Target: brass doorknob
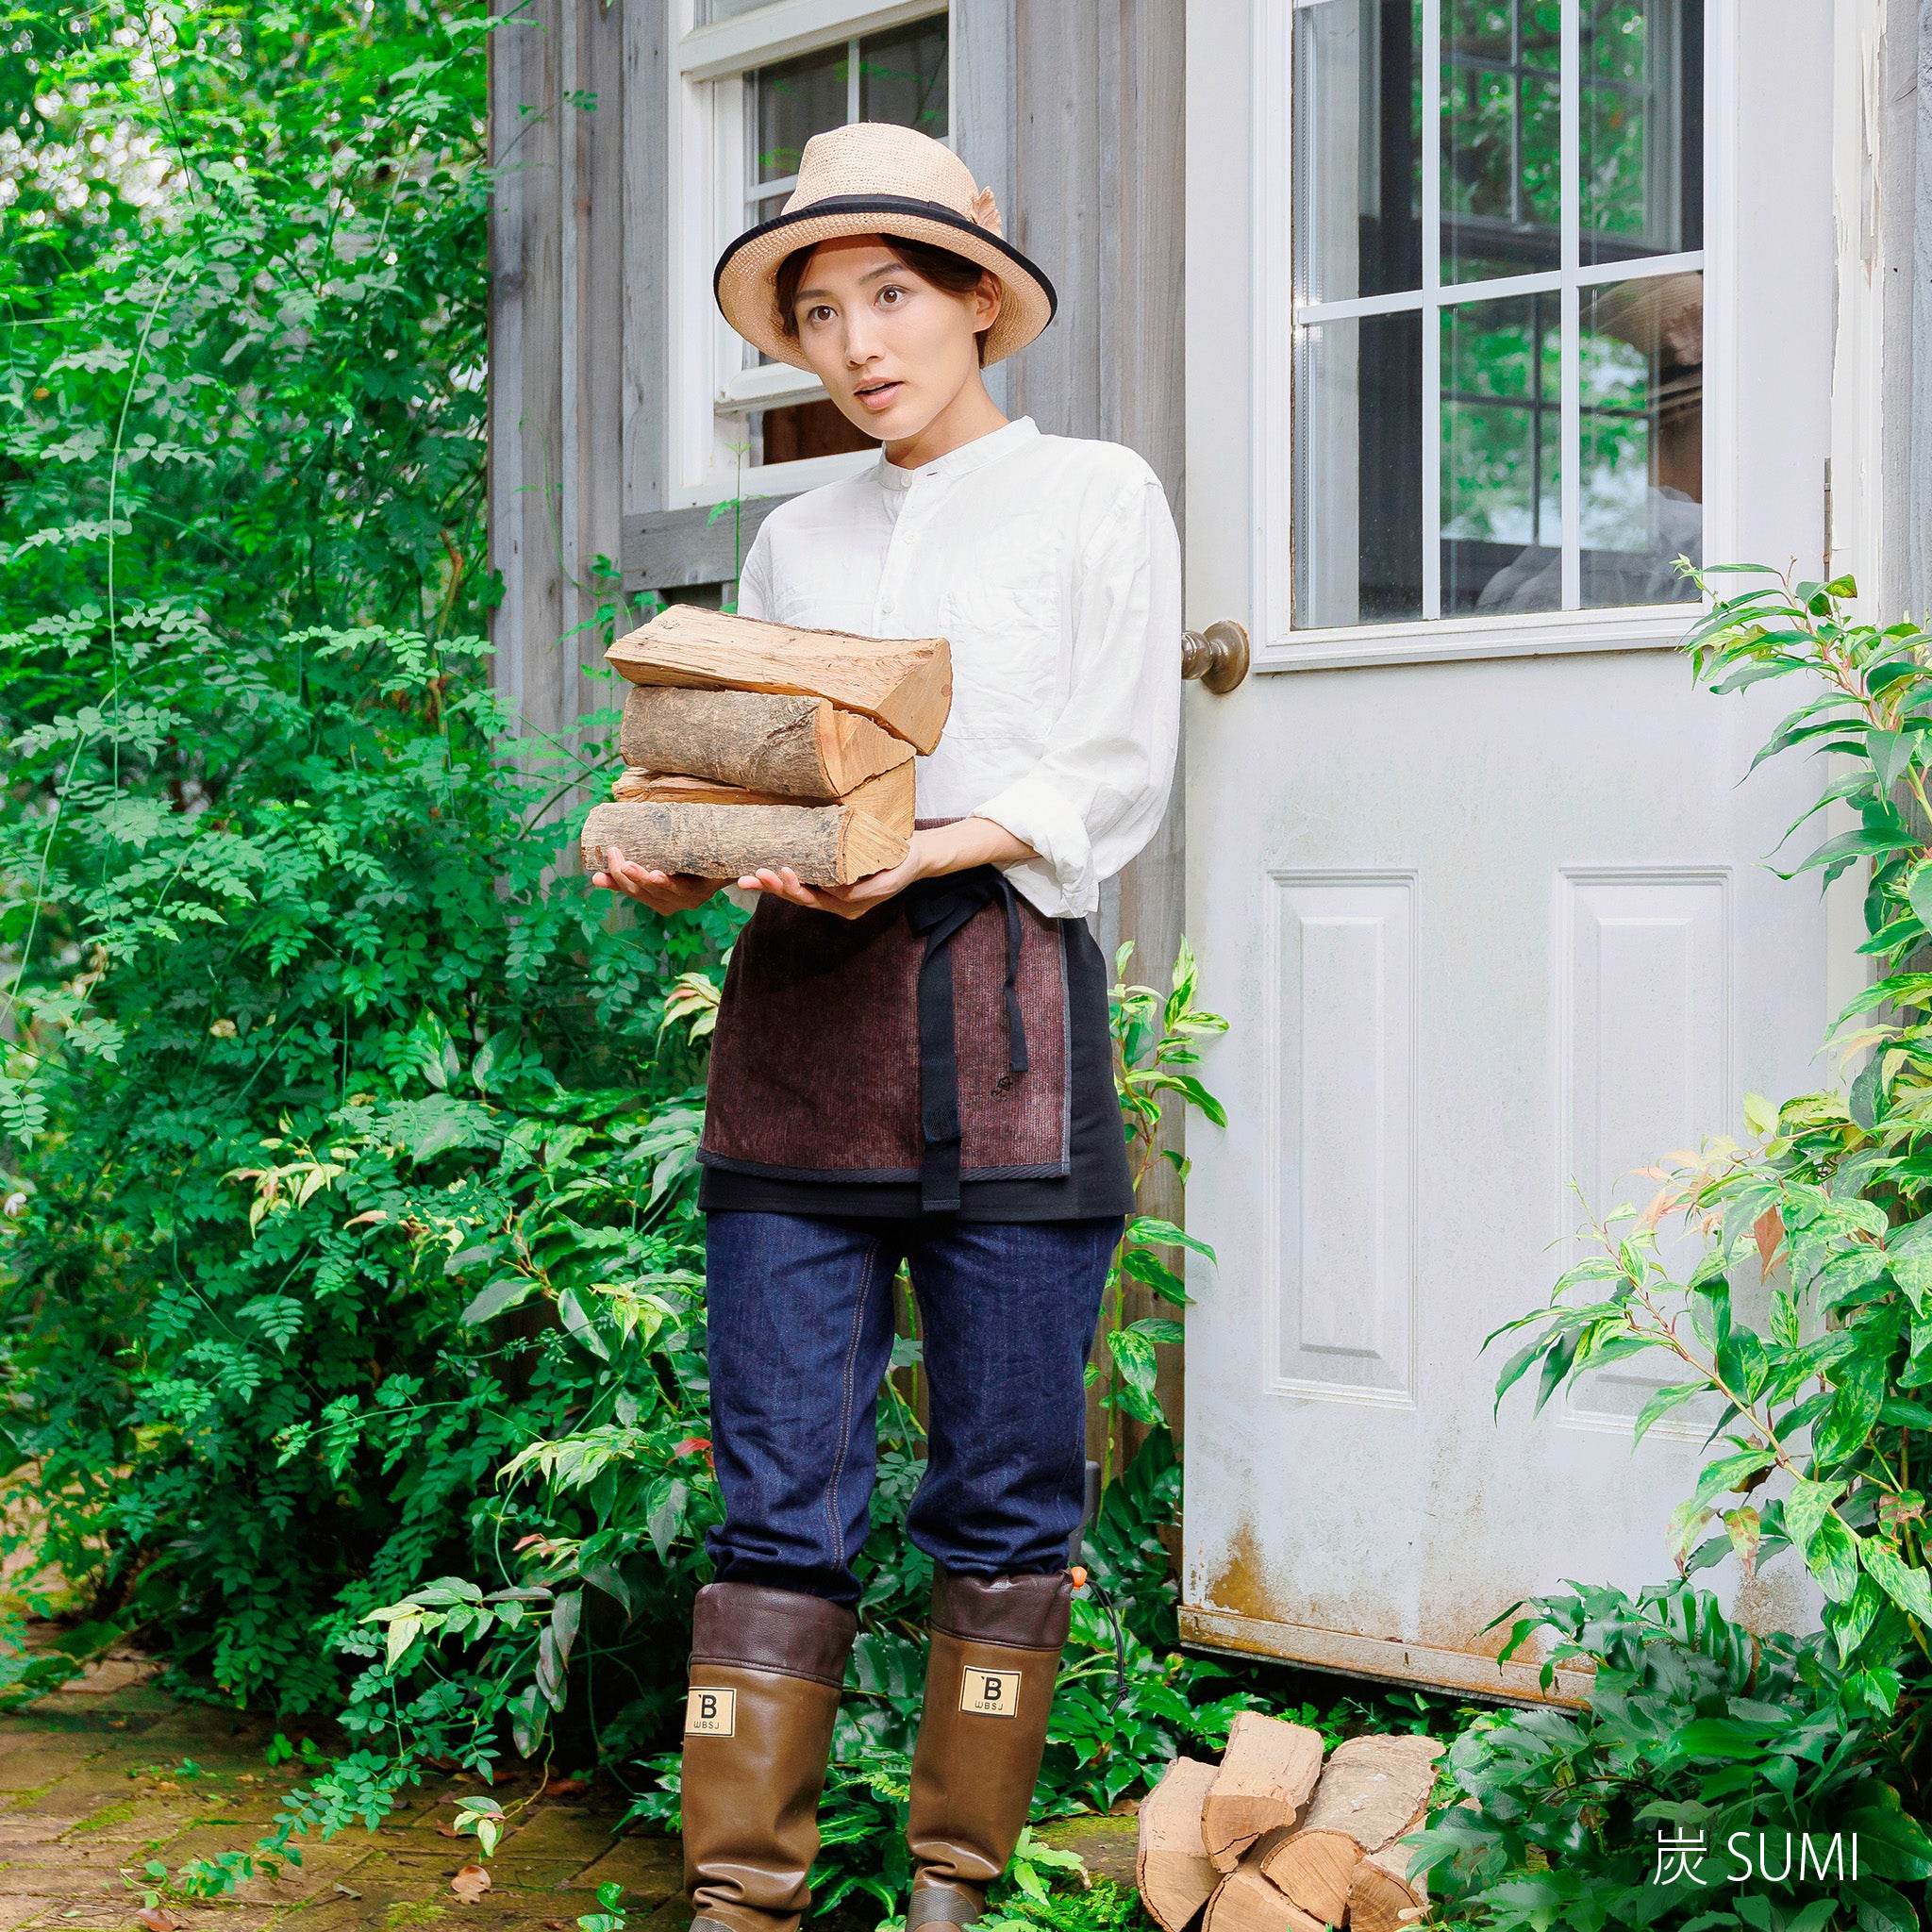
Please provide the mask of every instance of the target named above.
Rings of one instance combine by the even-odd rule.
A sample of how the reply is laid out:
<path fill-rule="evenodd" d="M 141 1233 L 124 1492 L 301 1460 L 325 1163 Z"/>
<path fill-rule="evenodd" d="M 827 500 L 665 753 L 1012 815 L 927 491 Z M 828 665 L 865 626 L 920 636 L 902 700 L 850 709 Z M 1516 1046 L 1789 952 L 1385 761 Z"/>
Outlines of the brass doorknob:
<path fill-rule="evenodd" d="M 1242 625 L 1231 620 L 1221 620 L 1208 625 L 1204 632 L 1183 632 L 1183 678 L 1199 680 L 1207 690 L 1218 695 L 1229 694 L 1245 677 L 1250 668 L 1251 655 L 1248 634 Z"/>

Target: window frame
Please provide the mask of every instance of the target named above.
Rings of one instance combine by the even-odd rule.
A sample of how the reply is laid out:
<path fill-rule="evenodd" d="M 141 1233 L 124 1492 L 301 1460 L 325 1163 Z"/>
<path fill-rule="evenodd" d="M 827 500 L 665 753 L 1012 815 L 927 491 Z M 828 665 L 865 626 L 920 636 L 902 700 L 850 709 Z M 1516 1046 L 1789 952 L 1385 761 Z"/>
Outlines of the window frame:
<path fill-rule="evenodd" d="M 665 0 L 668 53 L 668 259 L 675 278 L 662 373 L 667 399 L 664 502 L 668 508 L 693 508 L 744 496 L 786 495 L 856 474 L 876 460 L 868 450 L 742 468 L 731 449 L 733 424 L 743 425 L 750 412 L 824 399 L 824 389 L 810 374 L 783 365 L 745 369 L 742 341 L 718 312 L 712 294 L 712 272 L 723 247 L 744 228 L 748 198 L 743 77 L 762 66 L 920 20 L 946 17 L 950 58 L 956 30 L 949 0 L 779 0 L 705 25 L 696 25 L 697 0 Z M 948 128 L 954 127 L 957 80 L 949 81 Z"/>
<path fill-rule="evenodd" d="M 1250 335 L 1256 432 L 1250 457 L 1255 522 L 1253 606 L 1261 634 L 1257 663 L 1307 668 L 1591 650 L 1674 646 L 1708 600 L 1517 613 L 1438 615 L 1400 621 L 1297 628 L 1293 626 L 1295 467 L 1293 371 L 1297 330 L 1310 322 L 1407 311 L 1422 315 L 1422 446 L 1435 455 L 1422 501 L 1424 589 L 1441 610 L 1441 317 L 1449 308 L 1547 288 L 1560 296 L 1563 336 L 1563 570 L 1565 605 L 1580 595 L 1580 395 L 1576 341 L 1582 289 L 1694 269 L 1705 277 L 1703 555 L 1711 563 L 1730 555 L 1736 483 L 1726 456 L 1734 445 L 1733 369 L 1739 0 L 1705 0 L 1703 248 L 1591 266 L 1580 264 L 1580 83 L 1559 96 L 1563 268 L 1502 279 L 1442 284 L 1437 267 L 1441 234 L 1440 89 L 1424 115 L 1422 164 L 1424 276 L 1420 291 L 1298 305 L 1298 234 L 1293 225 L 1295 148 L 1293 50 L 1296 14 L 1316 0 L 1251 0 L 1254 262 Z M 1580 78 L 1580 0 L 1561 0 L 1561 72 L 1566 81 Z M 1425 7 L 1421 71 L 1441 76 L 1442 0 Z"/>

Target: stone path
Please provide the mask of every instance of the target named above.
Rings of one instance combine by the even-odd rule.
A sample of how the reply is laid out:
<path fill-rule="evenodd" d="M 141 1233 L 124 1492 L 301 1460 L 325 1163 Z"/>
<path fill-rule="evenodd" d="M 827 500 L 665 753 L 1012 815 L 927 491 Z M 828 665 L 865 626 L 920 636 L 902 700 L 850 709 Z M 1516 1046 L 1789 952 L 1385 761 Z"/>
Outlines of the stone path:
<path fill-rule="evenodd" d="M 148 1666 L 127 1659 L 93 1666 L 80 1683 L 0 1720 L 0 1932 L 142 1932 L 142 1865 L 153 1858 L 173 1868 L 197 1857 L 247 1849 L 267 1826 L 297 1772 L 266 1763 L 272 1724 L 170 1700 L 147 1682 Z M 302 1868 L 253 1881 L 224 1901 L 164 1904 L 179 1932 L 391 1932 L 436 1924 L 444 1932 L 576 1932 L 576 1916 L 598 1909 L 593 1894 L 608 1880 L 622 1883 L 629 1932 L 683 1932 L 689 1921 L 675 1840 L 641 1834 L 613 1836 L 618 1812 L 582 1795 L 537 1798 L 520 1810 L 489 1863 L 493 1889 L 475 1903 L 451 1893 L 449 1879 L 475 1856 L 474 1840 L 448 1835 L 458 1797 L 491 1789 L 507 1804 L 531 1795 L 530 1782 L 432 1779 L 372 1835 L 358 1825 L 305 1852 Z M 1067 1820 L 1045 1834 L 1078 1850 L 1095 1873 L 1131 1883 L 1134 1824 L 1129 1818 Z"/>

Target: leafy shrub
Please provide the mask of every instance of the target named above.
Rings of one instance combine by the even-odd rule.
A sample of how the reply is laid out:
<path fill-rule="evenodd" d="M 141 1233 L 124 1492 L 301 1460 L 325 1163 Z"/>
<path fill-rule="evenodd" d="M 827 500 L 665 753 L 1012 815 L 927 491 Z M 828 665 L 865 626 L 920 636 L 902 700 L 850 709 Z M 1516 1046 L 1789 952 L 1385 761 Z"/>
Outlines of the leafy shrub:
<path fill-rule="evenodd" d="M 1855 1924 L 1864 1932 L 1910 1932 L 1920 1921 L 1898 1886 L 1932 1875 L 1932 1842 L 1902 1805 L 1874 1718 L 1819 1638 L 1755 1637 L 1724 1619 L 1709 1593 L 1679 1581 L 1629 1596 L 1604 1587 L 1537 1599 L 1502 1654 L 1508 1657 L 1533 1630 L 1551 1633 L 1542 1681 L 1566 1660 L 1594 1666 L 1587 1710 L 1552 1708 L 1479 1717 L 1449 1747 L 1444 1780 L 1460 1796 L 1408 1842 L 1453 1923 L 1512 1932 L 1575 1926 L 1813 1932 Z"/>
<path fill-rule="evenodd" d="M 1932 921 L 1932 824 L 1924 776 L 1932 756 L 1932 633 L 1856 620 L 1851 579 L 1802 584 L 1774 579 L 1717 603 L 1688 638 L 1697 674 L 1718 692 L 1794 675 L 1809 688 L 1759 757 L 1803 745 L 1840 757 L 1812 810 L 1849 805 L 1860 824 L 1827 838 L 1793 869 L 1832 878 L 1869 858 L 1866 947 L 1885 971 L 1841 1015 L 1834 1045 L 1869 1056 L 1848 1091 L 1746 1104 L 1748 1140 L 1719 1139 L 1659 1168 L 1657 1198 L 1594 1226 L 1596 1251 L 1560 1278 L 1550 1304 L 1497 1332 L 1529 1331 L 1500 1374 L 1497 1396 L 1536 1368 L 1539 1404 L 1590 1370 L 1641 1354 L 1665 1356 L 1674 1374 L 1637 1417 L 1636 1436 L 1689 1403 L 1712 1419 L 1704 1469 L 1671 1524 L 1672 1551 L 1685 1578 L 1734 1553 L 1745 1574 L 1793 1550 L 1824 1597 L 1823 1633 L 1749 1641 L 1687 1583 L 1631 1601 L 1604 1591 L 1540 1601 L 1515 1641 L 1540 1623 L 1559 1632 L 1558 1653 L 1600 1658 L 1588 1717 L 1541 1713 L 1484 1725 L 1458 1744 L 1453 1765 L 1475 1812 L 1440 1817 L 1427 1839 L 1479 1925 L 1734 1925 L 1812 1932 L 1841 1923 L 1881 1932 L 1920 1923 L 1898 1880 L 1931 1904 L 1927 1729 L 1932 1596 L 1923 1487 L 1932 1437 L 1932 974 L 1917 968 Z M 1635 1826 L 1659 1822 L 1703 1832 L 1713 1850 L 1733 1833 L 1857 1833 L 1872 1852 L 1857 1884 L 1756 1884 L 1732 1899 L 1643 1883 Z M 1681 1283 L 1659 1261 L 1655 1228 L 1678 1212 L 1706 1237 L 1704 1256 Z"/>
<path fill-rule="evenodd" d="M 78 212 L 30 188 L 0 214 L 9 301 L 0 558 L 0 721 L 12 743 L 0 823 L 0 926 L 8 1024 L 0 1078 L 8 1216 L 0 1227 L 0 1365 L 9 1460 L 39 1496 L 33 1539 L 92 1605 L 98 1644 L 138 1625 L 172 1659 L 178 1688 L 298 1711 L 340 1701 L 340 1623 L 478 1553 L 509 1521 L 479 1501 L 497 1464 L 571 1420 L 584 1394 L 572 1355 L 530 1326 L 492 1338 L 463 1311 L 516 1281 L 560 1294 L 632 1249 L 664 1265 L 679 1103 L 699 1061 L 657 1034 L 665 982 L 719 951 L 733 915 L 611 929 L 606 908 L 551 870 L 569 825 L 546 822 L 554 795 L 605 751 L 510 763 L 475 625 L 481 613 L 482 10 L 377 8 L 64 12 L 39 23 L 37 98 L 78 154 L 104 129 L 149 129 L 172 172 L 169 194 L 139 208 L 104 183 Z M 152 27 L 165 88 L 138 65 Z"/>

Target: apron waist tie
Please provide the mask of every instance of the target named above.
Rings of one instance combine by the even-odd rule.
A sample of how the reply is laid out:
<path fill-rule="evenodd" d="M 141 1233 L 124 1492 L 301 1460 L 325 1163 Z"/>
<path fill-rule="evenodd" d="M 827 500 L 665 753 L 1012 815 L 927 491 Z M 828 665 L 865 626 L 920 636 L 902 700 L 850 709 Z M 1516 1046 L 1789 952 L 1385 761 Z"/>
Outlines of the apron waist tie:
<path fill-rule="evenodd" d="M 958 1109 L 958 1074 L 950 945 L 953 939 L 979 910 L 997 902 L 1005 908 L 1008 943 L 1004 995 L 1008 1038 L 1008 1080 L 1027 1071 L 1027 1049 L 1016 983 L 1023 936 L 1018 898 L 1006 874 L 993 866 L 983 866 L 914 883 L 902 895 L 910 930 L 926 938 L 917 985 L 922 1134 L 921 1207 L 923 1211 L 957 1211 L 960 1205 L 959 1181 L 962 1133 Z"/>

